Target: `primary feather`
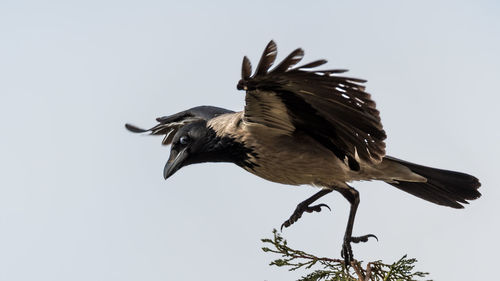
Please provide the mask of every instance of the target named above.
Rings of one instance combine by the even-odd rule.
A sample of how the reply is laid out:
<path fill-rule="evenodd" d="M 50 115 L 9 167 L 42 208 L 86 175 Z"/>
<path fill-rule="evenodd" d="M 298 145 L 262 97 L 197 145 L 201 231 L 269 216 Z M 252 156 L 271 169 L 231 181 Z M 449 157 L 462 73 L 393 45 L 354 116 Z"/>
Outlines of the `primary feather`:
<path fill-rule="evenodd" d="M 347 70 L 319 70 L 311 69 L 324 64 L 327 60 L 318 60 L 292 69 L 302 58 L 304 53 L 301 49 L 297 49 L 290 54 L 274 69 L 270 69 L 276 57 L 277 51 L 276 46 L 272 40 L 267 46 L 261 58 L 257 69 L 253 76 L 249 76 L 248 60 L 244 60 L 243 69 L 246 69 L 236 88 L 246 90 L 245 121 L 260 124 L 272 128 L 276 132 L 284 134 L 292 134 L 297 131 L 305 132 L 333 152 L 343 161 L 346 160 L 354 166 L 358 166 L 359 159 L 376 163 L 380 162 L 385 154 L 385 142 L 386 134 L 382 127 L 379 112 L 375 107 L 375 103 L 362 84 L 366 80 L 334 75 Z"/>

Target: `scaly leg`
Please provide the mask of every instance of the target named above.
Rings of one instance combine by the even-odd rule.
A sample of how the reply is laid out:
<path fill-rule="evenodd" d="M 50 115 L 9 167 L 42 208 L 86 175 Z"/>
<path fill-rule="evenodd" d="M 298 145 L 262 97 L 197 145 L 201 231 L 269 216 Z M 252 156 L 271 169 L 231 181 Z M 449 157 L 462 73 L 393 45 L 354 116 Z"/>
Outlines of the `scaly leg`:
<path fill-rule="evenodd" d="M 367 242 L 369 237 L 373 237 L 378 240 L 376 236 L 372 234 L 368 234 L 363 236 L 355 237 L 352 236 L 352 231 L 354 223 L 356 213 L 360 200 L 359 193 L 356 189 L 352 188 L 347 189 L 334 187 L 335 190 L 339 192 L 349 201 L 351 205 L 350 210 L 349 217 L 345 233 L 344 238 L 341 254 L 342 258 L 344 258 L 345 264 L 346 266 L 350 265 L 350 264 L 353 259 L 353 255 L 351 245 L 351 243 Z"/>

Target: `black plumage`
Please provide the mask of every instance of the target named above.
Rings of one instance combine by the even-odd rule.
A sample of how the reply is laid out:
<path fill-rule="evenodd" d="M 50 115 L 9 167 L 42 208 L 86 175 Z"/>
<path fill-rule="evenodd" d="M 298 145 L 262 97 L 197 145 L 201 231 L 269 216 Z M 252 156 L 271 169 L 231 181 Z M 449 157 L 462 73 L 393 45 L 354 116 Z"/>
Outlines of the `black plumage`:
<path fill-rule="evenodd" d="M 244 56 L 237 89 L 246 91 L 244 111 L 237 112 L 210 106 L 199 106 L 168 116 L 157 118 L 158 124 L 149 129 L 142 129 L 126 123 L 126 128 L 135 133 L 149 133 L 155 135 L 164 135 L 163 144 L 171 144 L 171 153 L 164 170 L 164 177 L 168 178 L 185 165 L 206 162 L 232 162 L 252 173 L 270 181 L 292 185 L 308 184 L 322 187 L 320 191 L 299 204 L 290 217 L 281 226 L 288 227 L 297 221 L 304 212 L 319 212 L 324 204 L 312 205 L 314 201 L 334 190 L 339 192 L 352 204 L 342 247 L 342 255 L 348 265 L 353 257 L 351 243 L 365 242 L 374 235 L 353 236 L 352 231 L 360 194 L 347 183 L 362 180 L 380 180 L 427 201 L 454 208 L 461 208 L 470 201 L 480 197 L 478 179 L 468 174 L 422 166 L 385 155 L 385 143 L 386 135 L 374 102 L 363 86 L 364 80 L 339 75 L 348 70 L 340 69 L 316 70 L 318 66 L 324 65 L 327 60 L 317 60 L 297 67 L 304 54 L 303 49 L 296 49 L 272 69 L 277 55 L 276 45 L 272 40 L 266 47 L 253 75 L 250 60 Z"/>
<path fill-rule="evenodd" d="M 408 182 L 402 181 L 389 183 L 397 188 L 430 202 L 440 205 L 447 206 L 454 208 L 464 208 L 463 204 L 468 204 L 467 200 L 473 200 L 479 198 L 480 194 L 477 190 L 480 186 L 478 179 L 470 175 L 463 173 L 427 167 L 402 160 L 393 157 L 387 156 L 384 158 L 396 162 L 408 167 L 413 172 L 425 177 L 428 181 L 424 182 Z"/>
<path fill-rule="evenodd" d="M 376 162 L 380 162 L 385 152 L 385 135 L 378 112 L 369 94 L 364 91 L 365 87 L 359 84 L 366 80 L 333 75 L 345 70 L 303 70 L 304 66 L 290 69 L 302 59 L 303 52 L 300 48 L 296 50 L 274 69 L 269 70 L 276 57 L 276 46 L 272 40 L 267 46 L 264 52 L 254 75 L 250 77 L 243 76 L 236 88 L 247 90 L 247 106 L 245 110 L 245 119 L 251 123 L 255 114 L 266 115 L 268 111 L 276 109 L 272 106 L 266 107 L 249 107 L 248 96 L 256 100 L 261 99 L 270 92 L 275 95 L 285 103 L 288 112 L 295 126 L 302 129 L 306 126 L 308 131 L 314 131 L 320 142 L 325 143 L 329 142 L 328 147 L 336 147 L 334 153 L 343 160 L 346 155 L 353 161 L 356 151 L 361 159 Z M 313 63 L 306 64 L 307 68 L 312 68 L 327 61 L 318 61 Z M 267 119 L 266 125 L 272 127 L 281 127 L 277 123 Z M 244 74 L 249 72 L 248 64 L 243 63 Z M 263 122 L 259 120 L 255 122 Z"/>
<path fill-rule="evenodd" d="M 181 127 L 194 122 L 201 120 L 207 121 L 222 114 L 230 113 L 234 112 L 223 108 L 210 106 L 199 106 L 175 114 L 156 118 L 156 120 L 160 123 L 149 129 L 142 129 L 130 124 L 125 124 L 125 127 L 130 131 L 136 133 L 141 133 L 150 132 L 151 135 L 165 135 L 162 144 L 167 145 L 171 144 L 173 138 L 179 129 Z"/>

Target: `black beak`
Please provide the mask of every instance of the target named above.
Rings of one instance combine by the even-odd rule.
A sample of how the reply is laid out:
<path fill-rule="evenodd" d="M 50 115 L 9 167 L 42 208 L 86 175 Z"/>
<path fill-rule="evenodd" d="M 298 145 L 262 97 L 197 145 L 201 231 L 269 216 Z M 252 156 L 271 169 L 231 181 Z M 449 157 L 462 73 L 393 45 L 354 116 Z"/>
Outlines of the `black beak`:
<path fill-rule="evenodd" d="M 186 150 L 188 149 L 186 148 L 185 148 L 178 152 L 172 149 L 169 159 L 166 164 L 164 168 L 164 178 L 167 179 L 171 176 L 184 165 L 184 163 L 187 158 L 189 154 Z"/>

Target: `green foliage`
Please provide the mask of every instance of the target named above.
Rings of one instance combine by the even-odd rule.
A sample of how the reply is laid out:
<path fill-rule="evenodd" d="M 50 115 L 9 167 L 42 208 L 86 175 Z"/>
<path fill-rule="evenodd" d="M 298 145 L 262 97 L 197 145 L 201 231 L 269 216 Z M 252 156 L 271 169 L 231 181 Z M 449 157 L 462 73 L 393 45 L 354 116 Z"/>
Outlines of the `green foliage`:
<path fill-rule="evenodd" d="M 362 262 L 355 260 L 347 267 L 342 259 L 335 259 L 323 257 L 318 257 L 300 250 L 293 249 L 289 247 L 286 240 L 274 228 L 273 233 L 273 239 L 261 239 L 264 244 L 270 244 L 270 247 L 262 247 L 263 251 L 279 254 L 281 258 L 275 260 L 270 263 L 271 266 L 286 267 L 291 271 L 301 268 L 308 270 L 312 270 L 312 272 L 296 281 L 418 281 L 419 279 L 428 275 L 428 273 L 418 271 L 414 271 L 415 264 L 417 260 L 413 258 L 409 258 L 405 255 L 399 260 L 391 264 L 386 264 L 381 261 L 368 262 L 365 268 L 362 267 Z"/>

